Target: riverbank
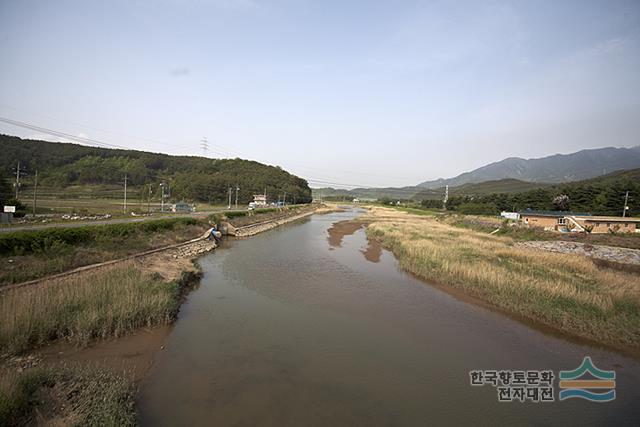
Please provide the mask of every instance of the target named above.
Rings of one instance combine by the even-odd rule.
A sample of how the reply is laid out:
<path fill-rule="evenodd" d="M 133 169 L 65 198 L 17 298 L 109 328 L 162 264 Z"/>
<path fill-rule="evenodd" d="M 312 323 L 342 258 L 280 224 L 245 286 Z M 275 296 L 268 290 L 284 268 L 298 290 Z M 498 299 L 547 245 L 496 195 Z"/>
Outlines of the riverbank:
<path fill-rule="evenodd" d="M 506 236 L 496 236 L 466 228 L 457 227 L 428 216 L 419 216 L 391 209 L 373 207 L 361 220 L 368 222 L 367 235 L 393 252 L 402 268 L 425 280 L 443 285 L 525 319 L 539 323 L 567 334 L 603 344 L 634 355 L 640 354 L 640 275 L 596 265 L 591 259 L 575 254 L 554 253 L 518 246 L 513 238 Z"/>
<path fill-rule="evenodd" d="M 160 255 L 154 253 L 153 257 L 108 266 L 54 280 L 47 283 L 6 290 L 0 297 L 0 363 L 0 420 L 7 420 L 8 425 L 29 425 L 35 423 L 43 425 L 130 425 L 135 423 L 135 384 L 150 366 L 154 353 L 160 349 L 168 331 L 167 326 L 174 321 L 186 292 L 197 283 L 199 272 L 196 266 L 187 259 L 174 259 L 175 263 L 167 264 L 168 259 L 160 259 Z M 71 392 L 74 390 L 93 390 L 88 394 Z M 103 351 L 111 345 L 111 353 Z"/>

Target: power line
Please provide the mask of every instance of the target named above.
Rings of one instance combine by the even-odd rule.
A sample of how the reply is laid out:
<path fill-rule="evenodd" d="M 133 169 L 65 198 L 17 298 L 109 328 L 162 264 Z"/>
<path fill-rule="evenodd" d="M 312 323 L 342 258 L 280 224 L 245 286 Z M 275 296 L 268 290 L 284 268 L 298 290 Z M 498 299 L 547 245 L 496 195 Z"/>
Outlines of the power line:
<path fill-rule="evenodd" d="M 130 148 L 104 142 L 89 138 L 81 137 L 50 129 L 35 125 L 6 118 L 0 116 L 0 121 L 11 125 L 28 129 L 33 130 L 51 135 L 70 139 L 77 142 L 88 144 L 98 145 L 103 147 L 130 150 Z"/>
<path fill-rule="evenodd" d="M 36 131 L 54 136 L 65 138 L 84 144 L 95 145 L 105 148 L 112 148 L 128 150 L 132 150 L 131 148 L 108 143 L 91 138 L 77 136 L 63 132 L 47 128 L 33 124 L 19 121 L 3 117 L 0 117 L 0 121 L 14 126 Z M 375 188 L 380 186 L 373 185 L 346 183 L 340 183 L 329 180 L 322 179 L 306 178 L 310 182 L 315 182 L 322 185 L 337 185 L 347 187 Z M 204 153 L 205 158 L 210 147 L 207 137 L 203 137 L 200 145 Z M 247 158 L 252 156 L 243 156 L 241 153 L 230 150 L 218 144 L 213 144 L 233 154 Z M 227 154 L 218 149 L 215 149 L 216 154 L 226 155 Z M 270 162 L 259 159 L 256 160 L 266 164 L 275 162 Z M 300 166 L 299 167 L 307 168 L 308 167 Z"/>

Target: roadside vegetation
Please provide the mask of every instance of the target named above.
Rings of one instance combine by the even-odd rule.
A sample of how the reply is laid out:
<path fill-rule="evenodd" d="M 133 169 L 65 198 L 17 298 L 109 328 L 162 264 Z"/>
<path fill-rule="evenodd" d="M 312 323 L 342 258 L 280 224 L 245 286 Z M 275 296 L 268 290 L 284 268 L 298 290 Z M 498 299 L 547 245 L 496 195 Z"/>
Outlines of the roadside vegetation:
<path fill-rule="evenodd" d="M 391 209 L 373 207 L 364 219 L 370 222 L 367 231 L 368 236 L 378 240 L 393 252 L 404 269 L 424 279 L 449 286 L 519 316 L 557 328 L 569 334 L 593 340 L 620 348 L 640 349 L 640 276 L 597 266 L 591 259 L 579 256 L 546 252 L 515 247 L 513 237 L 487 234 L 469 227 L 463 228 L 432 217 L 411 215 Z"/>
<path fill-rule="evenodd" d="M 55 228 L 40 230 L 11 232 L 0 234 L 0 285 L 21 282 L 69 270 L 77 267 L 124 257 L 139 252 L 189 240 L 202 234 L 206 226 L 206 222 L 200 222 L 192 218 L 171 218 L 132 223 L 88 226 L 71 228 Z"/>
<path fill-rule="evenodd" d="M 18 373 L 5 373 L 0 380 L 0 426 L 53 425 L 72 425 L 131 426 L 136 424 L 134 400 L 134 388 L 132 383 L 125 378 L 109 371 L 96 368 L 75 366 L 55 368 L 36 368 Z"/>

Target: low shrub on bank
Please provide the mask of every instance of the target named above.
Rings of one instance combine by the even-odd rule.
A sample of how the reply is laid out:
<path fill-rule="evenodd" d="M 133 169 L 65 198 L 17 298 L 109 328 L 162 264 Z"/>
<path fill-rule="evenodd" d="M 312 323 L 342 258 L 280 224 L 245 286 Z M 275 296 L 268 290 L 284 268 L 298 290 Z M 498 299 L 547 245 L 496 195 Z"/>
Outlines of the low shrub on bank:
<path fill-rule="evenodd" d="M 95 338 L 118 337 L 126 334 L 139 327 L 150 327 L 170 322 L 178 311 L 181 284 L 164 282 L 160 276 L 142 273 L 133 263 L 116 267 L 106 268 L 82 275 L 70 276 L 57 283 L 23 287 L 6 291 L 0 295 L 0 347 L 5 351 L 16 353 L 43 345 L 58 339 L 63 339 L 82 346 Z"/>
<path fill-rule="evenodd" d="M 191 218 L 170 218 L 130 223 L 99 225 L 91 225 L 80 227 L 64 227 L 30 231 L 26 230 L 0 234 L 0 255 L 18 255 L 56 251 L 66 246 L 92 242 L 100 239 L 119 238 L 142 233 L 155 233 L 160 231 L 171 230 L 179 226 L 192 225 L 196 224 L 198 220 Z"/>

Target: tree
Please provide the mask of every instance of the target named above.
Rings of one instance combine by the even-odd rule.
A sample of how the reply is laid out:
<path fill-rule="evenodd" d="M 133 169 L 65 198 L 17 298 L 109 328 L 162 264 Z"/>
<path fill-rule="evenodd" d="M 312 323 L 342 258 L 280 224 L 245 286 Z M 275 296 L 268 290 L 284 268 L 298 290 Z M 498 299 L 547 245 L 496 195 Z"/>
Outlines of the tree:
<path fill-rule="evenodd" d="M 565 211 L 569 209 L 570 201 L 569 197 L 565 194 L 562 194 L 555 197 L 554 198 L 552 202 L 554 206 L 556 209 L 561 211 Z"/>

